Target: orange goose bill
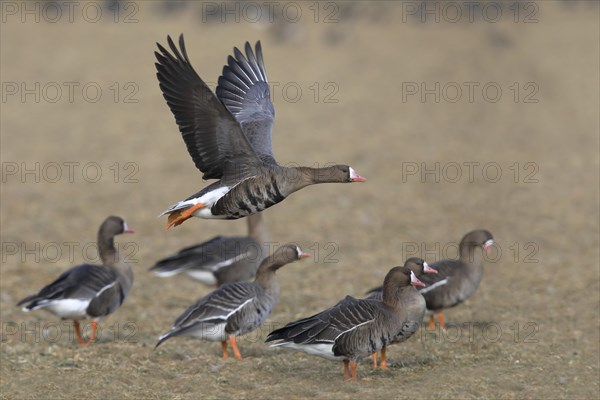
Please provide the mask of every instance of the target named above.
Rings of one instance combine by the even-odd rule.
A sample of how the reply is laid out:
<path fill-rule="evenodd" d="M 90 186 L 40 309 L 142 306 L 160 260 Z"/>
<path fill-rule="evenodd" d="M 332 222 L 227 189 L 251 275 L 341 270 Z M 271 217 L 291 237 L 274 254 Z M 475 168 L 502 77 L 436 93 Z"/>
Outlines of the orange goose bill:
<path fill-rule="evenodd" d="M 387 346 L 401 330 L 407 319 L 406 304 L 419 294 L 413 285 L 422 285 L 422 283 L 408 267 L 395 267 L 390 270 L 384 280 L 382 300 L 370 299 L 358 299 L 348 296 L 334 306 L 317 314 L 291 323 L 270 333 L 267 338 L 267 342 L 278 341 L 271 346 L 288 348 L 329 359 L 344 362 L 344 379 L 357 379 L 357 364 L 360 359 L 370 355 Z"/>
<path fill-rule="evenodd" d="M 233 349 L 234 358 L 238 359 L 242 358 L 236 343 L 236 337 L 253 331 L 259 327 L 269 315 L 278 301 L 279 285 L 275 272 L 284 265 L 309 256 L 301 251 L 299 247 L 293 244 L 287 244 L 276 250 L 273 254 L 262 261 L 253 282 L 239 282 L 226 284 L 199 300 L 176 319 L 171 329 L 160 337 L 155 348 L 168 339 L 176 336 L 185 335 L 208 341 L 220 341 L 223 357 L 227 359 L 227 341 Z"/>
<path fill-rule="evenodd" d="M 167 40 L 170 51 L 157 43 L 159 52 L 155 52 L 157 75 L 160 88 L 167 103 L 174 116 L 188 151 L 197 168 L 203 173 L 203 179 L 218 179 L 214 183 L 170 207 L 160 215 L 168 215 L 167 228 L 179 225 L 192 217 L 226 219 L 238 219 L 257 213 L 280 202 L 296 191 L 312 184 L 362 182 L 366 180 L 347 165 L 337 165 L 321 168 L 297 167 L 285 167 L 278 164 L 274 157 L 272 147 L 272 130 L 274 115 L 260 41 L 253 50 L 248 42 L 245 46 L 245 55 L 238 49 L 234 47 L 234 56 L 229 56 L 218 83 L 215 95 L 194 70 L 188 57 L 183 38 L 181 34 L 178 48 L 169 36 Z"/>
<path fill-rule="evenodd" d="M 116 235 L 134 232 L 121 217 L 110 216 L 100 226 L 97 243 L 103 265 L 84 264 L 71 268 L 63 273 L 53 282 L 43 288 L 36 294 L 28 296 L 17 303 L 18 306 L 28 303 L 22 308 L 24 312 L 43 309 L 63 319 L 72 319 L 78 341 L 83 347 L 95 340 L 96 331 L 99 319 L 116 311 L 122 304 L 133 282 L 133 275 L 131 267 L 120 256 L 114 245 L 113 239 Z M 79 321 L 88 317 L 93 318 L 92 331 L 87 342 L 82 336 Z"/>

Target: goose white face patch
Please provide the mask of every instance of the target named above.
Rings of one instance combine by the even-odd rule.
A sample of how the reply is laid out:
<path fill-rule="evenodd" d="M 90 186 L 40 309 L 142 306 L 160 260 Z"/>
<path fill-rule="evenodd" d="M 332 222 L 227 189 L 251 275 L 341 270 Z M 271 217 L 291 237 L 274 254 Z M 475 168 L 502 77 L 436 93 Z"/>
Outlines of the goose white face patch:
<path fill-rule="evenodd" d="M 427 274 L 437 274 L 438 272 L 435 268 L 431 267 L 425 262 L 423 262 L 423 272 Z"/>
<path fill-rule="evenodd" d="M 134 233 L 134 230 L 128 226 L 128 225 L 124 220 L 123 223 L 123 233 Z"/>
<path fill-rule="evenodd" d="M 348 167 L 349 169 L 349 178 L 351 182 L 365 182 L 366 180 L 367 179 L 363 177 L 357 173 L 356 172 L 352 167 Z"/>
<path fill-rule="evenodd" d="M 413 271 L 411 271 L 411 281 L 414 282 L 418 279 L 417 278 Z"/>
<path fill-rule="evenodd" d="M 357 175 L 355 171 L 352 167 L 349 167 L 349 174 L 351 179 L 356 177 Z"/>

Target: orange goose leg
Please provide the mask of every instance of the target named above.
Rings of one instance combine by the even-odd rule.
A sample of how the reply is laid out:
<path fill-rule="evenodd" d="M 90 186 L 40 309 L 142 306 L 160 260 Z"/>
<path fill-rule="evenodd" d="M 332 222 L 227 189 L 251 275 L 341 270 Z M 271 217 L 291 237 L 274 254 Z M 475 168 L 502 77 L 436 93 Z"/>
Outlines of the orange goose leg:
<path fill-rule="evenodd" d="M 440 328 L 445 330 L 446 326 L 444 320 L 443 314 L 442 312 L 438 312 L 437 315 L 438 321 Z"/>
<path fill-rule="evenodd" d="M 433 312 L 430 316 L 430 320 L 428 324 L 427 329 L 434 330 L 435 328 L 435 322 L 434 315 Z"/>
<path fill-rule="evenodd" d="M 222 350 L 223 358 L 226 359 L 228 358 L 227 345 L 227 341 L 221 341 L 221 346 Z"/>
<path fill-rule="evenodd" d="M 237 346 L 235 337 L 233 336 L 229 338 L 229 341 L 232 347 L 234 356 L 237 360 L 242 360 L 242 357 L 240 352 Z"/>
<path fill-rule="evenodd" d="M 186 220 L 192 217 L 194 212 L 199 209 L 205 208 L 205 204 L 199 203 L 195 205 L 188 208 L 174 211 L 168 215 L 168 221 L 165 227 L 168 229 L 174 226 L 177 226 L 181 224 Z"/>
<path fill-rule="evenodd" d="M 74 320 L 73 323 L 73 324 L 77 338 L 78 343 L 83 347 L 86 347 L 87 345 L 86 341 L 83 338 L 81 334 L 80 326 L 79 321 Z"/>
<path fill-rule="evenodd" d="M 349 380 L 350 378 L 349 360 L 345 359 L 343 362 L 344 366 L 344 380 Z M 376 356 L 376 353 L 375 354 Z"/>
<path fill-rule="evenodd" d="M 88 344 L 92 344 L 94 342 L 96 334 L 97 328 L 97 324 L 98 324 L 97 320 L 93 320 L 92 325 L 92 329 L 91 334 L 88 340 Z"/>
<path fill-rule="evenodd" d="M 373 368 L 377 368 L 378 364 L 377 366 L 377 352 L 375 352 L 372 354 L 373 364 Z"/>
<path fill-rule="evenodd" d="M 383 347 L 381 350 L 381 359 L 380 368 L 385 369 L 387 369 L 386 352 L 386 347 Z"/>
<path fill-rule="evenodd" d="M 357 375 L 357 361 L 354 360 L 350 362 L 350 364 L 352 380 L 356 381 L 358 380 Z"/>

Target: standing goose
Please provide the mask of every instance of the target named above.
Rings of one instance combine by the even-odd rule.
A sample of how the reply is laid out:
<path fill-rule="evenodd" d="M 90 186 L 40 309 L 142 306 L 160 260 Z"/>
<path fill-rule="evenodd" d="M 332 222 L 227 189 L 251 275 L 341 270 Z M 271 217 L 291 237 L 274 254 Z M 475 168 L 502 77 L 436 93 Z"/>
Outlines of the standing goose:
<path fill-rule="evenodd" d="M 299 247 L 293 244 L 287 244 L 277 249 L 274 254 L 264 259 L 259 268 L 254 282 L 240 282 L 226 284 L 202 298 L 177 318 L 172 328 L 160 337 L 156 347 L 169 338 L 181 335 L 186 335 L 210 341 L 220 341 L 222 346 L 223 358 L 227 358 L 227 340 L 229 340 L 235 359 L 243 359 L 236 344 L 236 337 L 251 332 L 259 327 L 269 315 L 278 301 L 280 288 L 275 272 L 283 266 L 296 260 L 310 256 L 301 251 Z"/>
<path fill-rule="evenodd" d="M 475 293 L 482 279 L 484 258 L 482 252 L 477 250 L 482 247 L 484 251 L 488 252 L 494 243 L 492 235 L 488 230 L 475 230 L 466 234 L 461 241 L 459 247 L 459 260 L 446 259 L 430 265 L 439 272 L 435 275 L 426 275 L 421 278 L 428 286 L 420 290 L 426 301 L 427 310 L 436 312 L 440 328 L 445 329 L 445 325 L 442 310 L 453 307 L 463 302 Z M 429 330 L 435 328 L 435 320 L 432 312 L 428 326 Z"/>
<path fill-rule="evenodd" d="M 178 253 L 157 262 L 150 270 L 160 277 L 167 277 L 182 273 L 205 284 L 221 286 L 226 283 L 251 280 L 255 276 L 257 268 L 268 253 L 268 234 L 262 213 L 251 214 L 247 219 L 248 229 L 248 236 L 234 236 L 228 237 L 218 236 L 200 244 L 182 249 Z"/>
<path fill-rule="evenodd" d="M 358 299 L 348 296 L 333 307 L 312 316 L 291 323 L 270 333 L 266 341 L 279 341 L 271 346 L 281 346 L 323 357 L 332 360 L 344 360 L 344 379 L 357 379 L 356 371 L 358 360 L 379 350 L 391 343 L 401 330 L 407 318 L 405 303 L 416 294 L 416 289 L 411 285 L 424 286 L 412 271 L 405 267 L 394 267 L 389 271 L 384 280 L 382 301 L 371 299 Z"/>
<path fill-rule="evenodd" d="M 203 179 L 219 179 L 213 183 L 184 200 L 173 205 L 160 215 L 169 214 L 167 228 L 178 225 L 193 216 L 201 218 L 238 219 L 261 211 L 283 200 L 294 192 L 312 184 L 327 183 L 361 182 L 366 180 L 348 166 L 341 165 L 319 168 L 280 166 L 274 159 L 271 140 L 274 112 L 265 70 L 260 42 L 255 47 L 256 56 L 248 42 L 245 46 L 246 56 L 234 47 L 235 58 L 230 56 L 219 80 L 215 96 L 194 70 L 189 60 L 181 34 L 178 49 L 169 36 L 168 41 L 171 52 L 157 43 L 160 53 L 155 51 L 157 75 L 161 89 L 178 125 L 189 153 L 198 169 L 203 173 Z"/>
<path fill-rule="evenodd" d="M 72 268 L 64 272 L 53 282 L 41 289 L 38 293 L 22 299 L 17 305 L 28 303 L 23 309 L 24 312 L 40 309 L 44 309 L 63 319 L 72 319 L 78 342 L 84 347 L 94 341 L 99 318 L 111 314 L 121 306 L 133 282 L 133 274 L 131 266 L 120 256 L 114 244 L 114 236 L 124 233 L 134 233 L 133 229 L 129 228 L 122 218 L 110 215 L 100 226 L 97 237 L 97 244 L 102 265 L 83 264 Z M 82 336 L 79 321 L 87 317 L 93 318 L 92 331 L 87 344 Z"/>
<path fill-rule="evenodd" d="M 412 296 L 408 298 L 405 304 L 405 309 L 407 313 L 407 319 L 398 335 L 394 338 L 390 344 L 395 344 L 403 342 L 412 336 L 418 329 L 426 311 L 426 305 L 423 296 L 415 291 L 413 291 Z M 428 265 L 422 258 L 413 257 L 406 260 L 404 266 L 410 269 L 421 281 L 423 274 L 437 274 L 436 270 Z M 369 299 L 382 300 L 383 294 L 383 287 L 379 287 L 367 292 L 370 294 Z M 380 366 L 383 370 L 387 368 L 386 351 L 386 347 L 381 348 L 381 361 Z M 373 367 L 377 369 L 377 352 L 373 353 Z"/>

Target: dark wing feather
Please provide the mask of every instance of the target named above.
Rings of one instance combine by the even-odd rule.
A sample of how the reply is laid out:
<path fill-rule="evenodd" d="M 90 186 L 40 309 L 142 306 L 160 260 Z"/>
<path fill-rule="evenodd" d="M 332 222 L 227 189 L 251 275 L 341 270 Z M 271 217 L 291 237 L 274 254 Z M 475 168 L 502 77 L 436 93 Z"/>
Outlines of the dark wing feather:
<path fill-rule="evenodd" d="M 23 304 L 27 302 L 32 302 L 26 307 L 31 309 L 36 307 L 39 301 L 50 300 L 67 299 L 71 298 L 76 299 L 91 299 L 95 297 L 99 291 L 111 284 L 117 282 L 118 276 L 115 270 L 107 266 L 99 265 L 84 264 L 72 268 L 64 272 L 53 282 L 43 288 L 35 295 L 29 296 L 20 301 L 17 305 Z"/>
<path fill-rule="evenodd" d="M 383 289 L 383 286 L 380 286 L 373 288 L 366 292 L 366 294 L 369 296 L 366 298 L 382 300 Z"/>
<path fill-rule="evenodd" d="M 287 340 L 292 339 L 296 343 L 303 343 L 304 338 L 299 336 L 303 334 L 303 332 L 310 330 L 326 321 L 328 313 L 332 312 L 337 307 L 346 302 L 350 302 L 355 299 L 351 296 L 347 296 L 335 305 L 327 309 L 315 314 L 289 323 L 282 327 L 270 332 L 266 340 L 266 342 L 277 340 Z"/>
<path fill-rule="evenodd" d="M 259 296 L 259 290 L 258 286 L 250 282 L 237 282 L 224 285 L 201 299 L 181 314 L 176 320 L 171 330 L 161 336 L 155 348 L 171 337 L 183 334 L 189 331 L 224 323 L 250 305 L 254 299 Z"/>
<path fill-rule="evenodd" d="M 367 299 L 382 301 L 383 299 L 383 292 L 382 287 L 378 287 L 380 288 L 375 288 L 371 290 L 366 294 L 368 294 Z"/>
<path fill-rule="evenodd" d="M 274 109 L 270 96 L 270 92 L 263 59 L 260 41 L 256 43 L 256 57 L 250 44 L 246 42 L 245 47 L 246 57 L 238 48 L 234 48 L 234 57 L 228 56 L 228 64 L 224 66 L 222 74 L 219 78 L 216 95 L 241 125 L 243 131 L 258 156 L 266 163 L 275 163 L 272 147 L 272 130 L 274 119 Z"/>
<path fill-rule="evenodd" d="M 103 291 L 91 301 L 86 311 L 89 316 L 94 317 L 106 316 L 117 310 L 122 304 L 126 296 L 122 286 L 118 281 L 114 285 Z"/>
<path fill-rule="evenodd" d="M 376 310 L 371 301 L 351 297 L 347 297 L 332 307 L 317 314 L 288 324 L 284 327 L 276 330 L 272 332 L 268 335 L 267 342 L 277 340 L 290 341 L 297 344 L 311 344 L 327 342 L 332 343 L 334 342 L 345 333 L 362 324 L 367 323 L 375 318 Z"/>
<path fill-rule="evenodd" d="M 251 238 L 243 236 L 232 236 L 228 237 L 224 236 L 218 236 L 206 242 L 181 249 L 178 254 L 190 254 L 188 253 L 202 254 L 207 258 L 216 261 L 220 261 L 234 257 L 244 253 L 250 247 L 257 245 L 256 241 Z"/>
<path fill-rule="evenodd" d="M 202 243 L 197 244 L 182 248 L 178 252 L 179 255 L 189 253 L 204 252 L 208 249 L 212 249 L 214 247 L 218 247 L 225 241 L 230 238 L 223 236 L 219 235 L 208 240 Z"/>
<path fill-rule="evenodd" d="M 231 264 L 226 264 L 227 261 L 236 262 L 247 257 L 258 256 L 257 252 L 259 248 L 257 243 L 252 239 L 248 237 L 229 237 L 219 236 L 202 243 L 181 249 L 178 253 L 157 262 L 150 270 L 157 272 L 170 272 L 190 270 L 197 270 L 216 271 Z"/>
<path fill-rule="evenodd" d="M 378 313 L 375 304 L 380 302 L 367 299 L 363 299 L 354 303 L 351 307 L 343 308 L 336 315 L 336 326 L 340 326 L 340 333 L 336 338 L 332 350 L 335 356 L 354 355 L 364 353 L 366 348 L 369 353 L 380 349 L 385 343 L 386 338 L 380 338 L 377 331 L 372 328 Z"/>
<path fill-rule="evenodd" d="M 214 322 L 214 323 L 225 322 L 235 312 L 239 311 L 242 305 L 258 296 L 257 286 L 250 282 L 238 282 L 225 285 L 209 294 L 190 307 L 181 315 L 175 321 L 174 328 L 186 328 L 199 323 L 205 323 Z"/>
<path fill-rule="evenodd" d="M 256 169 L 260 167 L 261 163 L 242 131 L 240 125 L 201 79 L 191 65 L 185 47 L 183 34 L 179 39 L 180 52 L 169 36 L 168 41 L 172 54 L 157 43 L 160 53 L 155 51 L 157 75 L 163 95 L 176 120 L 189 153 L 198 169 L 204 173 L 203 179 L 228 179 L 237 180 L 255 174 Z"/>

